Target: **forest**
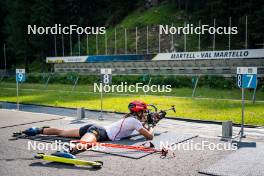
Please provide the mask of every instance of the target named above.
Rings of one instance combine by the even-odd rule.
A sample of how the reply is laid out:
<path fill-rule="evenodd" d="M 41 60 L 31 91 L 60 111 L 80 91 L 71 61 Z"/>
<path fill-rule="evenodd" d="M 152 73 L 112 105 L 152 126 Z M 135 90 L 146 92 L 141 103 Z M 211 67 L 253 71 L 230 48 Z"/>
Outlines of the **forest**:
<path fill-rule="evenodd" d="M 74 24 L 81 26 L 104 26 L 108 28 L 116 26 L 127 16 L 135 10 L 145 11 L 154 6 L 158 6 L 162 4 L 168 4 L 177 11 L 183 11 L 185 20 L 196 19 L 201 19 L 203 22 L 212 21 L 212 19 L 217 18 L 218 25 L 227 25 L 227 18 L 232 17 L 234 25 L 244 25 L 246 15 L 250 21 L 248 28 L 248 48 L 255 48 L 264 47 L 258 44 L 264 43 L 264 2 L 261 0 L 251 0 L 247 1 L 239 0 L 157 0 L 79 0 L 28 0 L 24 1 L 20 0 L 0 0 L 0 7 L 0 69 L 4 68 L 3 54 L 4 43 L 6 48 L 7 66 L 10 69 L 20 64 L 27 65 L 33 62 L 43 63 L 46 57 L 53 55 L 54 46 L 51 43 L 53 35 L 27 35 L 27 25 L 52 26 L 55 24 L 69 25 Z M 241 35 L 241 40 L 245 36 Z"/>

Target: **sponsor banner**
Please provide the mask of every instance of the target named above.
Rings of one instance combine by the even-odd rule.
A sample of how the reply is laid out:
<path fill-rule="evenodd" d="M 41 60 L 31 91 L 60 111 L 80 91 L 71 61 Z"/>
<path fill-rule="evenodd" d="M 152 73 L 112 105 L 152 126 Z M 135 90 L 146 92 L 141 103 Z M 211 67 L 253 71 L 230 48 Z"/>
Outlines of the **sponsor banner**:
<path fill-rule="evenodd" d="M 245 50 L 230 50 L 216 51 L 212 51 L 192 52 L 183 52 L 165 53 L 161 53 L 156 55 L 153 59 L 154 60 L 186 60 L 205 59 L 226 59 L 230 58 L 234 59 L 239 58 L 263 58 L 264 56 L 264 49 L 249 49 Z"/>
<path fill-rule="evenodd" d="M 58 57 L 47 57 L 46 60 L 47 63 L 69 63 L 86 62 L 103 62 L 122 61 L 136 61 L 153 60 L 151 59 L 155 56 L 152 54 L 128 54 L 126 55 L 100 55 L 82 56 L 76 56 Z"/>
<path fill-rule="evenodd" d="M 68 56 L 66 57 L 47 57 L 46 59 L 46 63 L 75 63 L 82 62 L 86 62 L 88 58 L 88 56 Z"/>
<path fill-rule="evenodd" d="M 151 54 L 128 54 L 126 55 L 97 55 L 89 56 L 88 58 L 88 62 L 104 62 L 121 61 L 139 61 L 150 60 L 155 56 Z"/>

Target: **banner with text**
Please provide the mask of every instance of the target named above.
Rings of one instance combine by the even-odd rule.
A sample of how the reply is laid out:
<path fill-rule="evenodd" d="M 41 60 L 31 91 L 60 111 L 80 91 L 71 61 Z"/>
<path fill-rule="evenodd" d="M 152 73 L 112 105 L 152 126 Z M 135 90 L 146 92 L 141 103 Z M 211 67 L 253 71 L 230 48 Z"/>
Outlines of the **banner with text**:
<path fill-rule="evenodd" d="M 161 53 L 156 55 L 153 59 L 154 60 L 186 60 L 205 59 L 229 59 L 248 58 L 264 58 L 264 49 L 248 49 L 246 50 L 230 50 L 216 51 L 212 51 L 192 52 L 183 52 L 165 53 Z"/>
<path fill-rule="evenodd" d="M 86 62 L 90 63 L 95 62 L 107 62 L 122 61 L 120 62 L 127 61 L 139 61 L 150 60 L 156 55 L 150 54 L 128 54 L 124 55 L 99 55 L 81 56 L 68 56 L 62 57 L 64 56 L 58 57 L 47 57 L 46 60 L 47 63 L 77 63 Z"/>
<path fill-rule="evenodd" d="M 88 57 L 89 56 L 68 56 L 64 57 L 47 57 L 46 59 L 46 63 L 75 63 L 82 62 L 86 62 L 86 61 Z"/>

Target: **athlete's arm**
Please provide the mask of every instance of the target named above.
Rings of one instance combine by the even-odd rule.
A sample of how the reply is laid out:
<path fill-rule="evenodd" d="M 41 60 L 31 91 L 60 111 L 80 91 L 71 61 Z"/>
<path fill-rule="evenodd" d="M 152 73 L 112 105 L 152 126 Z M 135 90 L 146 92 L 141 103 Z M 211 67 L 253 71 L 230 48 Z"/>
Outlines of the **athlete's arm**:
<path fill-rule="evenodd" d="M 149 130 L 148 130 L 144 128 L 139 129 L 138 132 L 146 138 L 146 139 L 151 140 L 152 140 L 154 136 L 153 133 L 153 129 L 151 126 Z"/>

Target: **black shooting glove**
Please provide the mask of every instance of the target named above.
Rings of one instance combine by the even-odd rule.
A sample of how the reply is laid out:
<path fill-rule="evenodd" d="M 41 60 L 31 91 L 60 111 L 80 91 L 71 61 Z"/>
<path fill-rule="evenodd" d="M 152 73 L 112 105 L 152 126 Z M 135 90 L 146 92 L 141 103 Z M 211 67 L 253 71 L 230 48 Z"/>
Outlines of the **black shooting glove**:
<path fill-rule="evenodd" d="M 148 114 L 148 118 L 147 123 L 151 126 L 153 127 L 156 126 L 156 125 L 161 119 L 165 117 L 166 113 L 165 111 L 161 111 L 158 113 L 152 113 Z"/>
<path fill-rule="evenodd" d="M 152 119 L 153 113 L 149 113 L 147 116 L 147 123 L 148 125 L 152 125 L 154 122 L 153 117 Z"/>

